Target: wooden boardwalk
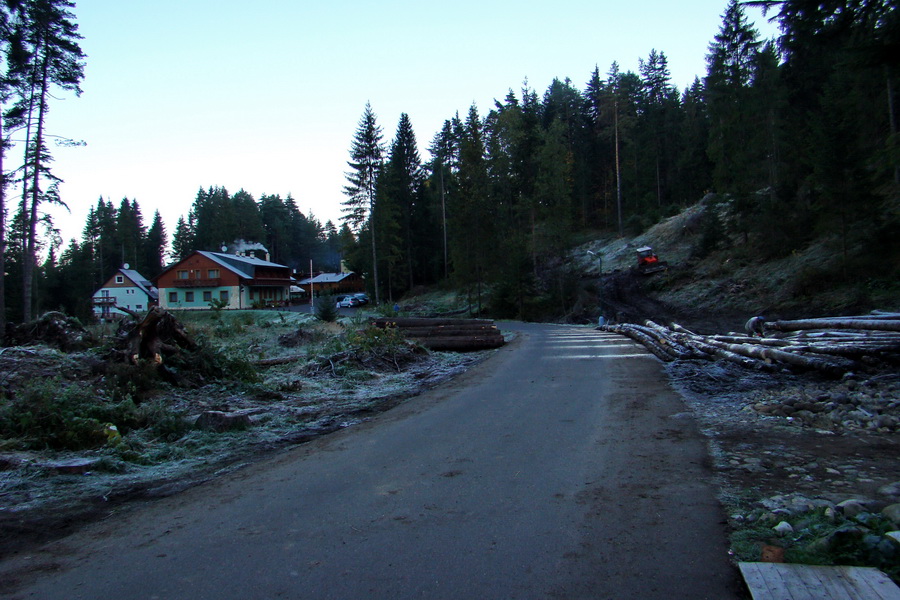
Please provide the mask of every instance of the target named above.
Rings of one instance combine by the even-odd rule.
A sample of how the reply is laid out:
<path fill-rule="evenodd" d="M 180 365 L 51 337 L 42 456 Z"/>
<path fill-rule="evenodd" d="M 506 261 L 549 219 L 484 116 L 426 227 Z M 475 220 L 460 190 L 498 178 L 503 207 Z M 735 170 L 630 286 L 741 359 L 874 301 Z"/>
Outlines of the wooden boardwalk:
<path fill-rule="evenodd" d="M 839 566 L 818 566 L 794 564 L 740 562 L 739 567 L 751 593 L 753 600 L 900 600 L 900 589 L 882 572 L 876 568 Z"/>

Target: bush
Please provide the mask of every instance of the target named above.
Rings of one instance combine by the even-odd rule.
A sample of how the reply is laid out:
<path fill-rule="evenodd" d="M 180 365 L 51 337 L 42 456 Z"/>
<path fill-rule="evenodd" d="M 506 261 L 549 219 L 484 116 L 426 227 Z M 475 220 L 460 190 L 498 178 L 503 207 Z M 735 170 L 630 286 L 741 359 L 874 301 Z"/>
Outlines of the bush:
<path fill-rule="evenodd" d="M 316 316 L 320 321 L 327 322 L 336 322 L 338 315 L 335 305 L 330 296 L 327 296 L 320 299 L 320 301 L 316 306 Z"/>

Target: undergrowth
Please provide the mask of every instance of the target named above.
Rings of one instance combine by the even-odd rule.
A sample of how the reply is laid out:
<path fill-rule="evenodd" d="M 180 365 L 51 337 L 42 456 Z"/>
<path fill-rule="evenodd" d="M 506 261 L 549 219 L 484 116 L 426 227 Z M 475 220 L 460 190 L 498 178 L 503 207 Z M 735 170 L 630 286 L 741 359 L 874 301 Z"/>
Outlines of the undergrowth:
<path fill-rule="evenodd" d="M 790 516 L 770 516 L 739 527 L 731 533 L 731 547 L 738 561 L 760 561 L 762 548 L 767 545 L 784 549 L 784 562 L 813 565 L 836 565 L 874 567 L 882 570 L 896 582 L 900 582 L 900 549 L 884 535 L 898 528 L 889 519 L 879 514 L 863 512 L 853 518 L 848 518 L 838 513 L 828 514 L 825 508 Z M 784 536 L 777 535 L 772 527 L 783 520 L 790 524 L 794 531 Z"/>
<path fill-rule="evenodd" d="M 85 385 L 62 381 L 58 378 L 32 380 L 13 397 L 0 401 L 0 442 L 5 448 L 33 450 L 49 449 L 58 450 L 80 450 L 100 448 L 118 439 L 109 428 L 113 425 L 120 436 L 139 429 L 148 429 L 158 437 L 169 437 L 185 429 L 182 416 L 160 402 L 137 404 L 131 396 L 118 397 L 101 389 L 94 390 Z"/>

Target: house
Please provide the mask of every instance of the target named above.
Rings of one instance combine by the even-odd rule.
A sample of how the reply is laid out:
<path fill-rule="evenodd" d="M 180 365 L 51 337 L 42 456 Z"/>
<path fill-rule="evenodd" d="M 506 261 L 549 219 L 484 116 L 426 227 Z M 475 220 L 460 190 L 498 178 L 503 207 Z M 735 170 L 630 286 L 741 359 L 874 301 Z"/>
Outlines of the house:
<path fill-rule="evenodd" d="M 137 312 L 149 310 L 151 306 L 156 305 L 158 300 L 158 291 L 145 277 L 125 264 L 99 289 L 93 294 L 93 312 L 96 317 L 102 319 L 115 319 L 122 318 L 126 313 L 119 308 Z"/>
<path fill-rule="evenodd" d="M 311 291 L 316 295 L 363 292 L 365 289 L 365 283 L 363 279 L 360 275 L 353 272 L 343 272 L 341 273 L 320 273 L 314 277 L 301 280 L 296 284 L 301 287 L 308 295 Z"/>
<path fill-rule="evenodd" d="M 201 251 L 195 251 L 184 259 L 166 268 L 155 280 L 159 293 L 159 303 L 162 308 L 177 309 L 209 309 L 214 300 L 223 303 L 223 309 L 244 309 L 268 306 L 279 306 L 287 303 L 290 296 L 289 288 L 294 283 L 289 267 L 248 255 Z"/>

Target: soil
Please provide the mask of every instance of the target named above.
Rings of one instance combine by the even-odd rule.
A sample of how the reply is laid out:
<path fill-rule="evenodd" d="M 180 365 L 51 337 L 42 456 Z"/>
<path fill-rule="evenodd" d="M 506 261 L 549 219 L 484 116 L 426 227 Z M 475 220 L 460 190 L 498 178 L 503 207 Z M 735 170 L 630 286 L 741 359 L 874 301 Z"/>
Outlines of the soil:
<path fill-rule="evenodd" d="M 900 463 L 896 459 L 900 450 L 900 433 L 838 426 L 829 430 L 807 426 L 795 418 L 763 415 L 754 407 L 763 404 L 778 404 L 801 397 L 812 397 L 837 390 L 847 394 L 847 380 L 837 381 L 826 379 L 814 374 L 760 374 L 723 362 L 708 363 L 680 361 L 667 366 L 673 383 L 689 404 L 709 442 L 710 452 L 717 471 L 725 504 L 752 501 L 781 495 L 800 494 L 809 498 L 820 498 L 835 503 L 852 498 L 866 498 L 886 504 L 891 500 L 880 495 L 879 488 L 900 480 Z M 899 376 L 892 373 L 872 374 L 860 376 L 869 386 L 850 385 L 853 389 L 879 388 L 883 397 L 897 399 Z"/>

